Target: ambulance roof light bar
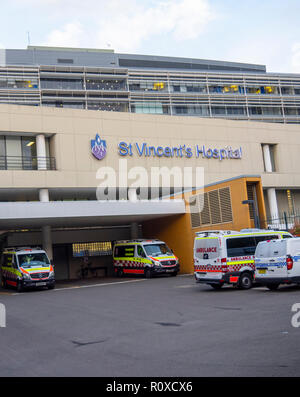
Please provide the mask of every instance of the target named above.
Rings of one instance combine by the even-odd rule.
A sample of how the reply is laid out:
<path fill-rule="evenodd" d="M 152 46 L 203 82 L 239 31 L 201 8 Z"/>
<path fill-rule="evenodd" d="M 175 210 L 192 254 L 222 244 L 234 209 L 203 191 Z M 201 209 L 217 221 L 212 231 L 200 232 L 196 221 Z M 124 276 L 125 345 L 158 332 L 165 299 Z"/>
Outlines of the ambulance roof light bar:
<path fill-rule="evenodd" d="M 239 232 L 231 230 L 203 230 L 205 231 L 196 232 L 196 236 L 205 235 L 206 237 L 212 234 L 215 235 L 217 234 L 222 235 L 226 235 L 235 234 L 239 233 Z"/>
<path fill-rule="evenodd" d="M 122 243 L 126 243 L 143 242 L 149 242 L 149 243 L 153 242 L 162 241 L 158 239 L 134 239 L 130 240 L 121 240 L 114 242 L 118 244 Z"/>
<path fill-rule="evenodd" d="M 11 251 L 17 251 L 15 252 L 22 251 L 28 251 L 39 250 L 43 250 L 39 247 L 30 247 L 26 246 L 28 247 L 9 247 L 4 249 L 4 252 Z"/>

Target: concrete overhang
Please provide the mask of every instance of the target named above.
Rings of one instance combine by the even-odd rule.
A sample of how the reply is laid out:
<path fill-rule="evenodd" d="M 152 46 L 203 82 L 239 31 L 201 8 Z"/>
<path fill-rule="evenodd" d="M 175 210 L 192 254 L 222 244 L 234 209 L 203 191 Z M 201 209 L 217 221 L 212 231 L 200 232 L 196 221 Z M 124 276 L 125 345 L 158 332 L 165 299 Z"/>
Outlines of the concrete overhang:
<path fill-rule="evenodd" d="M 45 225 L 56 227 L 106 226 L 122 225 L 175 215 L 183 214 L 186 212 L 184 200 L 170 200 L 145 201 L 141 200 L 135 201 L 74 201 L 66 202 L 62 201 L 42 202 L 10 202 L 0 203 L 0 229 L 6 230 L 11 229 L 26 229 L 39 228 Z"/>

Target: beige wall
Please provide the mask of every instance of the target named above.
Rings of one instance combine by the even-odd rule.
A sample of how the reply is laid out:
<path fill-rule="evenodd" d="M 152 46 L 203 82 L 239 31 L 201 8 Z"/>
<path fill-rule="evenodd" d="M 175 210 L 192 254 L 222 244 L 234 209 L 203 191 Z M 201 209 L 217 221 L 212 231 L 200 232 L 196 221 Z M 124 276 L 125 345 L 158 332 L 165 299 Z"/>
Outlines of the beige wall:
<path fill-rule="evenodd" d="M 0 171 L 0 188 L 80 188 L 97 186 L 96 172 L 99 167 L 110 166 L 118 168 L 119 155 L 117 146 L 119 142 L 138 143 L 147 142 L 152 145 L 177 146 L 184 144 L 194 147 L 196 144 L 219 148 L 230 145 L 234 148 L 242 147 L 244 157 L 240 160 L 225 160 L 194 158 L 187 159 L 181 158 L 140 158 L 136 152 L 130 159 L 127 155 L 129 169 L 133 166 L 142 166 L 148 168 L 152 166 L 203 166 L 205 170 L 205 185 L 240 175 L 262 175 L 262 183 L 264 187 L 300 187 L 300 174 L 298 164 L 300 148 L 300 125 L 289 125 L 270 123 L 186 117 L 147 115 L 38 107 L 7 105 L 0 105 L 0 134 L 36 134 L 43 133 L 51 136 L 51 154 L 56 157 L 57 171 Z M 276 166 L 278 172 L 270 174 L 264 173 L 261 143 L 277 143 Z M 107 141 L 108 153 L 104 160 L 98 161 L 90 153 L 90 140 L 95 138 L 96 132 Z"/>

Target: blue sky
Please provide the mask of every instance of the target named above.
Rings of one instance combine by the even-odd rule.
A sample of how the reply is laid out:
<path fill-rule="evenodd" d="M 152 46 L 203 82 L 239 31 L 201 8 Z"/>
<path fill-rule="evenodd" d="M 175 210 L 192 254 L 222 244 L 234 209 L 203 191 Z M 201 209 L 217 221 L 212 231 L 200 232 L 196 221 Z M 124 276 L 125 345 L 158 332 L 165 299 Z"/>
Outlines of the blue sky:
<path fill-rule="evenodd" d="M 5 48 L 27 48 L 29 31 L 30 45 L 42 45 L 99 48 L 110 48 L 118 52 L 176 56 L 209 59 L 227 60 L 263 64 L 267 65 L 267 70 L 271 72 L 287 72 L 300 73 L 300 0 L 246 0 L 240 1 L 232 0 L 23 0 L 3 1 L 2 10 L 0 17 L 1 27 L 0 47 Z"/>

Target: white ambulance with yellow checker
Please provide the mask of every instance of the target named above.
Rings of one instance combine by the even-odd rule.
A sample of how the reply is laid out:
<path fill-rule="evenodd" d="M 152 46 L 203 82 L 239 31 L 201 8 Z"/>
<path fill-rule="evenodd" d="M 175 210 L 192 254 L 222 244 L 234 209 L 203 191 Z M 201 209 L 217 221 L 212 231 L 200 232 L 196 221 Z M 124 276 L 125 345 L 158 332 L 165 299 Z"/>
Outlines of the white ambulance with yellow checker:
<path fill-rule="evenodd" d="M 207 284 L 216 289 L 220 289 L 225 283 L 235 285 L 243 289 L 248 289 L 252 287 L 254 279 L 255 268 L 254 257 L 256 247 L 259 242 L 268 240 L 288 238 L 294 237 L 289 232 L 255 229 L 248 229 L 240 232 L 219 230 L 204 231 L 196 233 L 194 244 L 194 274 L 197 282 Z"/>
<path fill-rule="evenodd" d="M 18 292 L 19 292 L 26 288 L 39 287 L 46 287 L 52 290 L 55 286 L 54 270 L 45 251 L 38 248 L 8 248 L 1 254 L 1 284 L 3 288 L 11 286 L 16 288 Z"/>
<path fill-rule="evenodd" d="M 136 275 L 141 274 L 150 279 L 154 274 L 169 274 L 172 276 L 176 276 L 179 270 L 179 261 L 172 251 L 163 241 L 157 240 L 151 240 L 139 239 L 135 240 L 118 241 L 114 244 L 113 255 L 113 262 L 115 274 L 120 277 L 126 274 L 132 274 Z"/>

